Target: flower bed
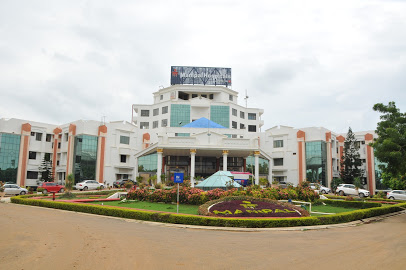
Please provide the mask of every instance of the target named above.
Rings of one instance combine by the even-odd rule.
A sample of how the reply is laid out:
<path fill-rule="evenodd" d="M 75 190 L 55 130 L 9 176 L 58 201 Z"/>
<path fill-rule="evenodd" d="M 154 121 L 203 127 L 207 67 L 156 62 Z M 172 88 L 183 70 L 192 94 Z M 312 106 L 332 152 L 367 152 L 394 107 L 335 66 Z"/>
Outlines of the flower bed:
<path fill-rule="evenodd" d="M 236 197 L 228 197 L 218 200 L 208 202 L 199 208 L 199 213 L 212 216 L 229 217 L 244 217 L 248 218 L 257 217 L 275 217 L 279 218 L 290 217 L 299 217 L 309 216 L 308 212 L 291 204 L 279 202 L 267 199 L 253 199 L 252 197 L 244 196 L 238 196 Z"/>
<path fill-rule="evenodd" d="M 319 195 L 311 189 L 307 187 L 289 187 L 285 189 L 277 188 L 256 189 L 250 187 L 245 190 L 231 189 L 226 191 L 221 189 L 216 189 L 208 191 L 204 191 L 200 189 L 187 187 L 181 187 L 179 190 L 179 202 L 183 204 L 201 205 L 209 201 L 231 196 L 248 196 L 256 198 L 265 198 L 275 200 L 282 200 L 293 199 L 291 200 L 314 201 L 319 199 Z M 168 203 L 177 201 L 177 189 L 173 188 L 168 190 L 159 189 L 152 191 L 148 189 L 143 189 L 131 190 L 127 195 L 128 199 L 144 201 L 143 200 L 154 202 L 163 202 Z"/>

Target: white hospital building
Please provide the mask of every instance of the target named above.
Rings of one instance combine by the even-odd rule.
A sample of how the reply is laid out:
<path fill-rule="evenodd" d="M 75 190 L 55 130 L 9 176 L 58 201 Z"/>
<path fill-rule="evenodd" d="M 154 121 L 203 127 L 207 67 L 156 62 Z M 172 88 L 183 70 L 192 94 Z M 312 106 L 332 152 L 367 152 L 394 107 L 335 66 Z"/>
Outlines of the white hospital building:
<path fill-rule="evenodd" d="M 55 181 L 64 182 L 67 174 L 75 174 L 75 183 L 85 179 L 93 179 L 111 184 L 116 179 L 134 179 L 141 174 L 156 174 L 159 182 L 162 174 L 168 177 L 175 172 L 184 172 L 192 181 L 199 176 L 206 177 L 219 170 L 230 171 L 251 171 L 257 184 L 260 177 L 290 182 L 296 185 L 305 180 L 318 181 L 329 187 L 333 178 L 339 177 L 340 161 L 346 134 L 339 134 L 321 127 L 296 128 L 284 126 L 278 126 L 262 131 L 264 110 L 259 108 L 248 108 L 237 104 L 238 92 L 231 89 L 231 69 L 183 67 L 171 67 L 172 85 L 154 92 L 152 104 L 133 104 L 130 122 L 120 121 L 107 123 L 80 120 L 60 125 L 55 125 L 19 119 L 0 119 L 0 181 L 17 183 L 22 186 L 36 186 L 40 177 L 39 168 L 44 157 L 52 162 L 52 170 Z M 368 145 L 373 139 L 375 135 L 373 131 L 355 132 L 365 173 L 363 178 L 366 189 L 375 192 L 377 167 L 372 148 Z M 179 76 L 189 74 L 186 79 Z"/>

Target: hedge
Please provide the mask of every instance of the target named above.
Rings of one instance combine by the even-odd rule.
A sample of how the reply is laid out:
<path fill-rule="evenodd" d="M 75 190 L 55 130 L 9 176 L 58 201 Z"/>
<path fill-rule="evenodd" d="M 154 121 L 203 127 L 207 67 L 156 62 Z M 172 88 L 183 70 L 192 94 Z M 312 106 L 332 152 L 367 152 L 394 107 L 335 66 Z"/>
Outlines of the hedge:
<path fill-rule="evenodd" d="M 251 218 L 247 219 L 235 218 L 226 218 L 179 214 L 175 214 L 145 211 L 141 210 L 127 209 L 94 205 L 89 205 L 81 203 L 71 203 L 33 199 L 29 199 L 19 196 L 10 198 L 12 203 L 22 204 L 80 212 L 109 216 L 148 221 L 167 223 L 206 226 L 233 227 L 260 228 L 305 226 L 322 225 L 347 222 L 400 211 L 405 209 L 406 203 L 384 207 L 377 207 L 349 212 L 340 214 L 318 217 L 290 218 Z"/>
<path fill-rule="evenodd" d="M 319 200 L 329 205 L 334 206 L 347 208 L 351 208 L 364 209 L 368 208 L 381 207 L 381 204 L 376 202 L 371 202 L 355 201 L 351 201 L 333 200 Z"/>

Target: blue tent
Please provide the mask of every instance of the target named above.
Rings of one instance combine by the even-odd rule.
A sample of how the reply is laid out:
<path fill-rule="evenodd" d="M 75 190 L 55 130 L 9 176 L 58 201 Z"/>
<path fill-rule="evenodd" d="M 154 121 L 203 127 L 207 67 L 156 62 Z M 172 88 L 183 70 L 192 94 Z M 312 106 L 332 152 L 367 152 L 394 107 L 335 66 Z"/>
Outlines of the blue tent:
<path fill-rule="evenodd" d="M 227 128 L 210 120 L 204 117 L 201 118 L 196 120 L 181 127 L 192 128 Z"/>
<path fill-rule="evenodd" d="M 232 179 L 232 175 L 230 172 L 226 171 L 219 171 L 209 177 L 205 180 L 194 187 L 204 190 L 210 190 L 214 189 L 219 188 L 226 190 L 228 185 L 231 183 L 233 187 L 238 188 L 242 186 L 236 182 Z"/>

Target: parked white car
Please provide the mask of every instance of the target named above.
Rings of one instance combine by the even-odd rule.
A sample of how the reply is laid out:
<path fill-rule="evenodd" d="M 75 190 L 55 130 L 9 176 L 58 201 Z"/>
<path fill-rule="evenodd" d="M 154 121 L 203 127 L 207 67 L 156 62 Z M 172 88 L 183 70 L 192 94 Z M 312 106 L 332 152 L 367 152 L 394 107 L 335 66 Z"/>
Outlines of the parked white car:
<path fill-rule="evenodd" d="M 359 197 L 368 197 L 370 194 L 371 193 L 367 190 L 359 188 L 357 192 L 355 185 L 351 184 L 341 184 L 337 187 L 336 192 L 337 193 L 342 196 L 351 195 L 355 195 L 355 196 L 359 195 Z"/>
<path fill-rule="evenodd" d="M 99 188 L 99 186 L 102 190 L 104 188 L 104 184 L 100 183 L 95 180 L 85 180 L 81 182 L 76 184 L 75 187 L 76 189 L 81 191 L 84 190 L 84 191 L 89 190 L 94 190 Z"/>
<path fill-rule="evenodd" d="M 19 186 L 15 184 L 6 184 L 5 183 L 4 188 L 5 195 L 24 195 L 28 193 L 28 190 Z"/>
<path fill-rule="evenodd" d="M 387 192 L 387 198 L 393 200 L 406 200 L 406 191 L 404 190 L 393 190 L 389 192 Z"/>
<path fill-rule="evenodd" d="M 318 192 L 321 194 L 327 194 L 331 192 L 331 189 L 327 187 L 323 187 L 325 186 L 318 184 L 312 183 L 308 186 L 314 190 L 320 191 Z"/>

